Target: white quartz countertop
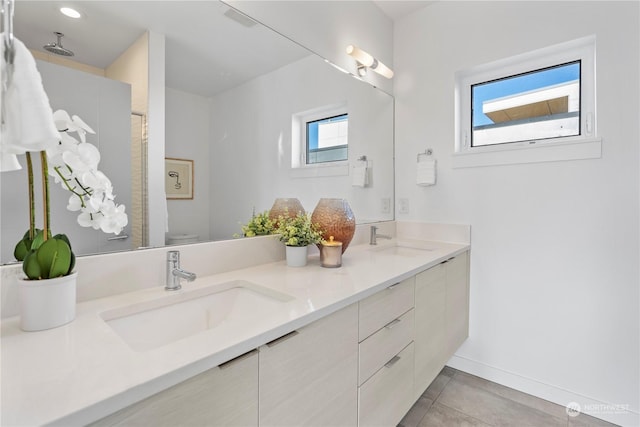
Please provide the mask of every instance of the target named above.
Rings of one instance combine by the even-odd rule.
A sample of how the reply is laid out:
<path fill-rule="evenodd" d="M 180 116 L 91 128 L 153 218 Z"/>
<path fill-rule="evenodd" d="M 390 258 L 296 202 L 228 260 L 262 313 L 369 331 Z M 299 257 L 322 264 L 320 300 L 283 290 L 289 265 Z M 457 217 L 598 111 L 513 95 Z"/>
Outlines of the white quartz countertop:
<path fill-rule="evenodd" d="M 287 267 L 284 261 L 198 278 L 195 282 L 185 283 L 179 293 L 187 293 L 237 280 L 247 281 L 293 297 L 278 313 L 231 330 L 220 331 L 211 329 L 151 350 L 135 351 L 102 320 L 105 312 L 129 305 L 168 297 L 162 285 L 147 289 L 94 300 L 78 304 L 76 319 L 67 325 L 51 330 L 36 332 L 21 332 L 18 317 L 3 320 L 1 328 L 2 425 L 80 425 L 89 423 L 240 355 L 336 311 L 469 249 L 469 245 L 428 241 L 380 241 L 378 246 L 361 245 L 349 247 L 343 256 L 342 268 L 321 268 L 318 256 L 310 257 L 308 266 L 300 268 Z M 401 243 L 401 251 L 388 248 Z"/>

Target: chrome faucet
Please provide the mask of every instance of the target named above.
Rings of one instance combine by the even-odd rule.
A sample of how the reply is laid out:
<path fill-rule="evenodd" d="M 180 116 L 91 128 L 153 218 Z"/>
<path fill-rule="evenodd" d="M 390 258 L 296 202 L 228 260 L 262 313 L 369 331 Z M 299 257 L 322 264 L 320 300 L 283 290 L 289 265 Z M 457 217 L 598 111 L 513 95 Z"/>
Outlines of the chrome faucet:
<path fill-rule="evenodd" d="M 377 245 L 377 238 L 389 239 L 393 238 L 390 236 L 381 234 L 377 234 L 378 227 L 376 226 L 371 226 L 370 231 L 370 245 Z"/>
<path fill-rule="evenodd" d="M 181 289 L 180 278 L 183 278 L 190 282 L 196 280 L 196 275 L 197 274 L 180 269 L 180 252 L 176 250 L 167 252 L 166 282 L 165 290 L 170 291 Z"/>

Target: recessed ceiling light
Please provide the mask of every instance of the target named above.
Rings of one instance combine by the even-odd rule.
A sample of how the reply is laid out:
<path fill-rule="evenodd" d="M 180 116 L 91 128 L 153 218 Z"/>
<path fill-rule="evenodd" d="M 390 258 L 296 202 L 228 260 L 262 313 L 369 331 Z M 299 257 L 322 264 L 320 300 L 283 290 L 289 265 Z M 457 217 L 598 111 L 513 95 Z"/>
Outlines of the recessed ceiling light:
<path fill-rule="evenodd" d="M 81 18 L 82 15 L 76 10 L 72 8 L 66 7 L 62 7 L 61 9 L 60 7 L 60 12 L 68 17 L 76 19 Z"/>

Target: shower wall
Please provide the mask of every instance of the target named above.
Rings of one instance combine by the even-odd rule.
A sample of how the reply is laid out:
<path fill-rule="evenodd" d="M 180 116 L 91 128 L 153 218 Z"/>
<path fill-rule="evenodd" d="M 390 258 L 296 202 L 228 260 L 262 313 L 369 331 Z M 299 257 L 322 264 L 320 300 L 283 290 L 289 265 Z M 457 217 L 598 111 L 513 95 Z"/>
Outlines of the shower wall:
<path fill-rule="evenodd" d="M 100 168 L 112 181 L 117 203 L 127 205 L 127 212 L 131 205 L 131 161 L 130 157 L 131 131 L 131 92 L 130 85 L 46 62 L 36 61 L 53 110 L 62 109 L 79 116 L 96 131 L 96 135 L 87 135 L 87 141 L 97 146 L 101 154 Z M 28 208 L 26 166 L 24 156 L 18 156 L 24 170 L 3 173 L 0 193 L 2 197 L 0 230 L 2 237 L 0 248 L 0 261 L 3 263 L 13 261 L 13 247 L 28 228 Z M 113 236 L 88 228 L 80 227 L 77 223 L 77 213 L 68 211 L 66 207 L 70 193 L 51 181 L 50 186 L 52 233 L 66 233 L 73 244 L 74 252 L 79 255 L 101 252 L 122 250 L 132 248 L 130 239 L 110 241 L 106 239 Z M 127 227 L 122 233 L 130 235 Z M 35 167 L 40 164 L 34 158 Z M 41 209 L 37 206 L 38 216 Z M 43 224 L 39 216 L 38 223 Z"/>

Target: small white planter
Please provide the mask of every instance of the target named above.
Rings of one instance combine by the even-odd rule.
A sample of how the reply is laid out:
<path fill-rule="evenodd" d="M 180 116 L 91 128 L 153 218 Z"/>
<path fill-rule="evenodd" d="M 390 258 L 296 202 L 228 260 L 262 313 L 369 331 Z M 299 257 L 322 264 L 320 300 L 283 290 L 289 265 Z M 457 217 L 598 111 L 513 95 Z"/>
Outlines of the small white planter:
<path fill-rule="evenodd" d="M 308 246 L 297 247 L 291 246 L 286 246 L 286 255 L 287 265 L 291 267 L 302 267 L 307 264 Z"/>
<path fill-rule="evenodd" d="M 64 325 L 75 319 L 76 311 L 76 289 L 77 271 L 67 276 L 52 279 L 40 280 L 34 280 L 18 279 L 20 307 L 20 328 L 25 331 L 37 331 L 49 329 Z"/>

